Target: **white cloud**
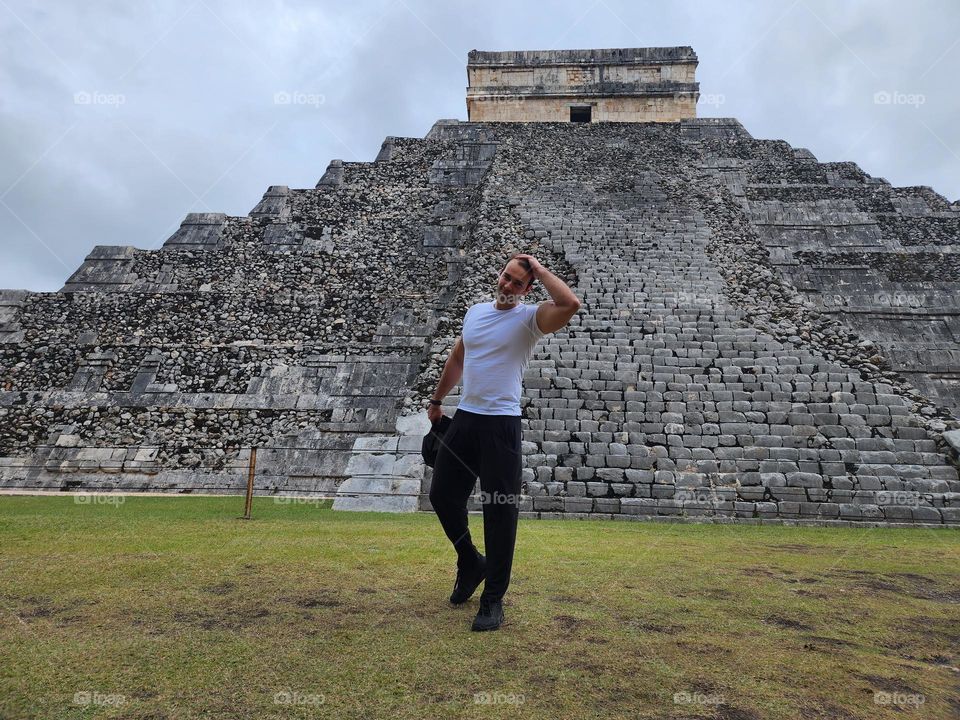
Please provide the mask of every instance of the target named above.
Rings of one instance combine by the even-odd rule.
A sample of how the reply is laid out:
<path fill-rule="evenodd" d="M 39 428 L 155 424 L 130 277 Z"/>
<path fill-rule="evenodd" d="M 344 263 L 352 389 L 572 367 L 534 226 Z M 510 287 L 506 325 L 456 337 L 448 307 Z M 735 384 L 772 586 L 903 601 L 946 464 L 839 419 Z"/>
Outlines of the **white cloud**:
<path fill-rule="evenodd" d="M 313 187 L 330 159 L 372 160 L 385 135 L 423 135 L 437 118 L 464 117 L 465 60 L 469 49 L 533 49 L 686 44 L 699 52 L 701 92 L 725 98 L 722 105 L 702 109 L 702 114 L 737 116 L 756 137 L 780 138 L 814 152 L 820 160 L 851 160 L 896 184 L 928 184 L 951 199 L 960 198 L 960 144 L 953 79 L 960 64 L 960 44 L 954 45 L 960 7 L 950 0 L 917 4 L 800 0 L 796 3 L 637 2 L 611 1 L 556 3 L 550 7 L 497 0 L 484 4 L 394 0 L 342 4 L 276 1 L 243 5 L 217 0 L 83 6 L 61 0 L 39 6 L 7 0 L 0 13 L 0 194 L 21 177 L 0 206 L 0 227 L 5 261 L 0 268 L 0 287 L 57 290 L 95 244 L 157 246 L 187 212 L 204 208 L 196 195 L 211 209 L 239 215 L 249 211 L 269 184 Z M 880 89 L 925 95 L 922 107 L 875 105 L 872 95 Z M 322 105 L 276 106 L 272 100 L 279 90 L 323 95 Z M 123 95 L 123 104 L 75 105 L 74 92 Z"/>

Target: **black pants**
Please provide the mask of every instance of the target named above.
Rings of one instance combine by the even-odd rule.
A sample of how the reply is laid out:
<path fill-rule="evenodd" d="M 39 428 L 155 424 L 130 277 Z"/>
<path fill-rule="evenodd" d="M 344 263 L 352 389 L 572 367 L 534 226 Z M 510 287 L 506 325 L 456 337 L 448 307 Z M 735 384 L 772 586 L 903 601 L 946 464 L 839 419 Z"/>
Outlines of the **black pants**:
<path fill-rule="evenodd" d="M 476 561 L 478 553 L 472 541 L 468 527 L 467 502 L 479 475 L 484 525 L 487 574 L 481 599 L 500 600 L 506 592 L 509 582 L 516 538 L 522 467 L 520 416 L 484 415 L 457 409 L 445 434 L 435 463 L 430 494 L 430 500 L 445 532 L 457 551 L 459 567 L 465 567 Z"/>

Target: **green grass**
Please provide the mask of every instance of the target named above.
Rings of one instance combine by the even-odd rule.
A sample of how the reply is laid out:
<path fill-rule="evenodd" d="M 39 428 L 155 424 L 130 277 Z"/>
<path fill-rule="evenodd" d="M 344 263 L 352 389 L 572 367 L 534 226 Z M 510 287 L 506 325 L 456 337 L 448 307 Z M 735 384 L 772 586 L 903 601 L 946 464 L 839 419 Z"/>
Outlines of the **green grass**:
<path fill-rule="evenodd" d="M 375 718 L 872 718 L 957 718 L 960 711 L 960 535 L 954 530 L 724 526 L 588 521 L 521 521 L 504 628 L 494 633 L 470 633 L 477 598 L 457 609 L 446 603 L 454 577 L 453 555 L 434 516 L 337 513 L 328 508 L 255 499 L 252 521 L 241 521 L 243 498 L 129 497 L 120 505 L 77 504 L 69 497 L 3 496 L 0 504 L 0 717 L 249 718 L 296 717 Z M 74 703 L 75 692 L 123 695 L 122 705 Z M 876 692 L 893 693 L 900 702 L 923 697 L 920 707 L 877 704 Z M 275 695 L 291 692 L 302 704 L 277 704 Z M 716 702 L 674 702 L 677 692 Z M 482 522 L 471 517 L 475 541 L 482 543 Z M 489 693 L 495 704 L 475 703 L 476 693 Z"/>

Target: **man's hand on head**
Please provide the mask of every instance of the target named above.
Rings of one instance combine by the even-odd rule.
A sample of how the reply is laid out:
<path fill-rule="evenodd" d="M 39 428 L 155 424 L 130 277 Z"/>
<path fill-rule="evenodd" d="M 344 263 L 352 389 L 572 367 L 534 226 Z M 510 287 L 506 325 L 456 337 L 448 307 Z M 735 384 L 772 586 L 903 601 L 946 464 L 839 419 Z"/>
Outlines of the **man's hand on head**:
<path fill-rule="evenodd" d="M 530 264 L 531 272 L 534 278 L 539 278 L 541 273 L 545 268 L 536 258 L 528 254 L 517 254 L 514 259 L 520 260 L 521 259 L 525 260 Z"/>

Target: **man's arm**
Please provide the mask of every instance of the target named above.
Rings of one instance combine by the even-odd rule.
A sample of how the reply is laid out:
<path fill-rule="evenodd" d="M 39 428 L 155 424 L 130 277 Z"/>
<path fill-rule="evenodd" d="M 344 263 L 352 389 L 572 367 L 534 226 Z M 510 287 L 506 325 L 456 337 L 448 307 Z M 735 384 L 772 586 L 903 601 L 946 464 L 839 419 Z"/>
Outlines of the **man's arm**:
<path fill-rule="evenodd" d="M 581 302 L 567 285 L 530 255 L 518 255 L 517 258 L 526 258 L 530 263 L 532 272 L 535 278 L 541 281 L 553 300 L 539 304 L 536 316 L 536 320 L 540 330 L 546 334 L 563 328 L 581 307 Z"/>
<path fill-rule="evenodd" d="M 462 337 L 458 337 L 453 348 L 446 361 L 432 399 L 441 400 L 456 386 L 462 376 L 464 361 L 464 349 L 462 341 Z M 440 405 L 430 404 L 428 408 L 428 417 L 433 423 L 441 417 L 442 411 Z"/>
<path fill-rule="evenodd" d="M 432 397 L 432 399 L 442 400 L 456 385 L 462 376 L 464 360 L 464 350 L 462 341 L 462 337 L 458 337 L 452 350 L 446 361 L 435 392 Z"/>

